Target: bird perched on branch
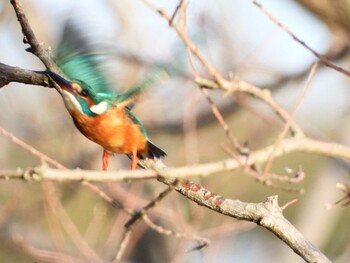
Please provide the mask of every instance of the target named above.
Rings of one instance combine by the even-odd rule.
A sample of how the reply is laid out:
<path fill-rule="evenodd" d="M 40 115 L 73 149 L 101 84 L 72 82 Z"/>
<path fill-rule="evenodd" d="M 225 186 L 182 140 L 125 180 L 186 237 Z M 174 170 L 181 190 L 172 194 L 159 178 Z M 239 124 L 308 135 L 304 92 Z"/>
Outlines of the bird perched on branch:
<path fill-rule="evenodd" d="M 102 166 L 103 170 L 107 170 L 108 164 L 108 155 L 115 153 L 127 154 L 131 160 L 130 170 L 134 170 L 137 166 L 138 160 L 147 158 L 156 159 L 166 156 L 166 153 L 150 141 L 147 135 L 146 131 L 141 122 L 131 111 L 131 106 L 134 101 L 136 96 L 144 89 L 154 83 L 157 78 L 165 72 L 157 70 L 147 79 L 138 84 L 130 90 L 119 94 L 111 88 L 111 84 L 109 84 L 99 66 L 102 57 L 107 54 L 102 54 L 84 51 L 74 51 L 68 44 L 64 42 L 58 47 L 56 63 L 68 79 L 60 75 L 50 71 L 45 71 L 62 89 L 61 95 L 65 105 L 72 118 L 75 125 L 79 131 L 89 139 L 103 147 Z"/>

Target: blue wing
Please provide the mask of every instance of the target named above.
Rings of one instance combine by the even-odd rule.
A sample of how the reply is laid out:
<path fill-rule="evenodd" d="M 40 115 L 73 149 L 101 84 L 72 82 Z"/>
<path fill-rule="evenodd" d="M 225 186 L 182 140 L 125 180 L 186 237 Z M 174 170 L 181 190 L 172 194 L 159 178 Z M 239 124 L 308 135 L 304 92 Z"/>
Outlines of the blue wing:
<path fill-rule="evenodd" d="M 92 88 L 95 93 L 103 93 L 116 94 L 116 90 L 107 79 L 104 73 L 103 64 L 108 58 L 108 54 L 100 52 L 93 51 L 89 42 L 88 39 L 83 37 L 81 32 L 68 22 L 65 28 L 60 42 L 55 53 L 55 59 L 57 64 L 64 74 L 71 80 L 80 80 L 88 84 Z"/>
<path fill-rule="evenodd" d="M 56 50 L 55 56 L 57 64 L 64 74 L 72 81 L 79 80 L 89 85 L 93 92 L 103 99 L 107 99 L 112 103 L 120 103 L 128 100 L 132 103 L 133 98 L 143 90 L 146 88 L 151 86 L 156 80 L 165 75 L 165 71 L 157 67 L 153 68 L 147 78 L 125 92 L 122 93 L 117 91 L 116 85 L 112 85 L 108 80 L 105 73 L 108 69 L 104 66 L 111 57 L 111 54 L 106 52 L 97 52 L 92 49 L 92 46 L 87 39 L 83 37 L 81 32 L 68 22 L 65 27 L 61 41 Z"/>

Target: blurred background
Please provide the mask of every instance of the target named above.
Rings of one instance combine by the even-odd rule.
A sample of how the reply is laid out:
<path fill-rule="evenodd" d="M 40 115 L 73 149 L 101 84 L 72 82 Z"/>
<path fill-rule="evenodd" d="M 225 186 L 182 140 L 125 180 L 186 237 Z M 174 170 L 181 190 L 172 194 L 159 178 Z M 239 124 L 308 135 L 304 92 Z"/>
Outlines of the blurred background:
<path fill-rule="evenodd" d="M 168 167 L 215 161 L 230 157 L 221 149 L 221 144 L 229 144 L 223 130 L 212 115 L 208 103 L 193 81 L 185 47 L 166 21 L 140 1 L 94 0 L 33 0 L 22 2 L 23 8 L 38 39 L 54 50 L 61 38 L 68 21 L 90 42 L 112 50 L 108 73 L 118 89 L 125 89 L 135 84 L 149 66 L 158 65 L 178 70 L 174 76 L 149 89 L 140 98 L 133 110 L 143 122 L 152 140 L 169 154 L 165 161 Z M 116 252 L 128 214 L 112 208 L 96 195 L 77 183 L 59 183 L 53 188 L 43 184 L 12 181 L 2 181 L 0 185 L 0 262 L 17 262 L 48 261 L 37 256 L 40 251 L 57 251 L 76 258 L 84 258 L 79 245 L 86 242 L 102 261 L 107 261 Z M 268 19 L 251 1 L 226 0 L 189 1 L 187 16 L 188 35 L 225 78 L 236 77 L 251 82 L 258 87 L 270 89 L 276 99 L 287 111 L 291 112 L 303 87 L 312 63 L 316 61 L 314 56 Z M 198 206 L 176 193 L 172 193 L 149 216 L 158 224 L 175 231 L 198 235 L 212 240 L 210 246 L 202 251 L 186 252 L 196 246 L 195 241 L 162 235 L 150 229 L 143 223 L 137 226 L 125 255 L 125 262 L 303 262 L 291 249 L 269 232 L 250 223 L 237 221 Z M 300 195 L 265 187 L 241 171 L 219 174 L 197 180 L 207 189 L 228 198 L 251 202 L 261 202 L 268 196 L 278 194 L 282 205 L 295 198 L 300 199 L 285 211 L 285 215 L 302 233 L 334 262 L 350 262 L 350 229 L 348 225 L 350 215 L 348 207 L 336 207 L 327 211 L 324 205 L 342 199 L 342 193 L 335 188 L 336 183 L 346 183 L 349 179 L 348 163 L 319 156 L 301 153 L 289 155 L 274 161 L 272 172 L 286 174 L 285 168 L 297 169 L 301 165 L 306 175 L 305 180 L 293 188 L 303 188 L 305 193 Z M 0 90 L 0 123 L 2 127 L 32 146 L 70 168 L 101 169 L 101 147 L 91 142 L 77 131 L 57 91 L 46 88 L 12 83 Z M 349 51 L 350 1 L 344 0 L 328 1 L 294 0 L 272 1 L 263 0 L 259 2 L 302 40 L 318 52 L 325 55 L 346 69 L 349 65 Z M 350 107 L 349 78 L 334 70 L 320 65 L 295 119 L 309 137 L 349 145 L 349 119 Z M 211 91 L 210 95 L 219 107 L 232 131 L 242 144 L 247 141 L 251 152 L 273 143 L 283 128 L 273 111 L 261 102 L 246 96 L 226 96 L 220 91 Z M 44 70 L 43 65 L 35 56 L 25 51 L 21 30 L 9 1 L 1 1 L 0 6 L 0 62 L 27 69 Z M 129 208 L 139 209 L 166 187 L 156 181 L 135 181 L 98 185 L 117 200 Z M 25 168 L 40 165 L 40 161 L 5 137 L 0 136 L 0 169 Z M 110 170 L 128 168 L 129 160 L 123 155 L 110 158 Z M 173 13 L 179 1 L 158 1 L 152 2 Z M 76 241 L 79 234 L 85 241 Z M 62 258 L 55 262 L 66 262 Z M 66 226 L 72 226 L 78 233 Z"/>

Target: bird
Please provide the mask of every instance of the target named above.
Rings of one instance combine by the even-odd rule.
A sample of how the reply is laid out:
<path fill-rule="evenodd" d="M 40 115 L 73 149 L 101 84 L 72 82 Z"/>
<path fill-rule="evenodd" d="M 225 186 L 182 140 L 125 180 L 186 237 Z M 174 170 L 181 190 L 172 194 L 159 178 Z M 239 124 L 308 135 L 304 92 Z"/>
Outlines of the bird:
<path fill-rule="evenodd" d="M 167 155 L 165 152 L 149 140 L 145 129 L 141 122 L 132 112 L 129 105 L 133 100 L 134 95 L 144 88 L 145 83 L 137 87 L 129 92 L 117 95 L 105 93 L 97 93 L 86 83 L 80 80 L 70 81 L 55 73 L 47 70 L 46 74 L 52 78 L 60 87 L 62 91 L 61 95 L 63 99 L 65 106 L 70 114 L 77 129 L 87 138 L 103 147 L 102 164 L 102 169 L 107 171 L 108 165 L 108 158 L 110 154 L 119 153 L 130 155 L 131 161 L 130 170 L 135 170 L 139 159 L 158 159 Z"/>
<path fill-rule="evenodd" d="M 130 170 L 135 170 L 139 159 L 159 159 L 168 155 L 150 140 L 142 123 L 131 110 L 136 97 L 141 91 L 150 86 L 165 72 L 158 68 L 147 78 L 137 84 L 128 91 L 119 93 L 107 79 L 101 67 L 101 65 L 108 53 L 97 52 L 84 48 L 79 49 L 80 43 L 86 43 L 84 40 L 72 41 L 72 36 L 76 38 L 80 35 L 75 32 L 70 32 L 69 37 L 64 37 L 56 51 L 55 61 L 61 72 L 58 73 L 48 70 L 42 72 L 48 76 L 61 88 L 60 92 L 66 108 L 71 116 L 75 126 L 83 135 L 103 148 L 102 161 L 102 169 L 105 171 L 108 167 L 108 156 L 115 153 L 121 154 L 125 154 L 131 159 Z"/>

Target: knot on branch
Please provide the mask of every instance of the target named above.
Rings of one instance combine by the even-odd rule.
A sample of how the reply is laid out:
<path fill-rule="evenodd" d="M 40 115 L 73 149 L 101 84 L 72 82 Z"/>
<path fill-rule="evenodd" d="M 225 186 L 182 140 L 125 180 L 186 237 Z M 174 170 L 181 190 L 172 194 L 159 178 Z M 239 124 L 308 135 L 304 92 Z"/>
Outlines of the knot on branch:
<path fill-rule="evenodd" d="M 28 169 L 23 172 L 23 178 L 25 181 L 32 182 L 36 182 L 41 180 L 43 176 L 43 167 L 41 166 L 42 167 L 37 167 Z"/>
<path fill-rule="evenodd" d="M 276 224 L 276 223 L 279 219 L 284 218 L 283 215 L 283 209 L 279 206 L 278 201 L 278 197 L 276 194 L 275 196 L 271 196 L 267 198 L 265 202 L 263 203 L 264 207 L 266 210 L 262 213 L 261 218 L 259 221 L 259 225 L 269 228 L 274 228 Z"/>
<path fill-rule="evenodd" d="M 278 203 L 278 195 L 274 195 L 276 196 L 272 196 L 268 197 L 264 203 L 265 208 L 272 214 L 281 214 L 282 212 L 282 210 Z"/>

